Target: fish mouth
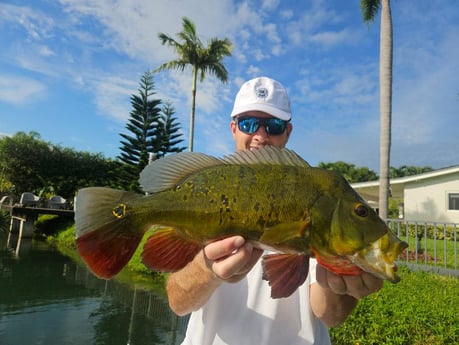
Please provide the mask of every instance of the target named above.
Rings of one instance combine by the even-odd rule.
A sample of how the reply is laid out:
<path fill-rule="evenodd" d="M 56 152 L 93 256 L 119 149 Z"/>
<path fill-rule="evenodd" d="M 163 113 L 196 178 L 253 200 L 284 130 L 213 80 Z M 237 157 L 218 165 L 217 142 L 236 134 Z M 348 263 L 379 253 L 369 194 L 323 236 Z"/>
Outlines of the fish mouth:
<path fill-rule="evenodd" d="M 400 240 L 390 232 L 389 232 L 365 248 L 352 255 L 347 256 L 348 259 L 363 270 L 368 272 L 379 278 L 388 280 L 393 283 L 396 283 L 400 281 L 400 277 L 396 274 L 397 268 L 395 262 L 398 256 L 408 247 L 407 243 Z"/>

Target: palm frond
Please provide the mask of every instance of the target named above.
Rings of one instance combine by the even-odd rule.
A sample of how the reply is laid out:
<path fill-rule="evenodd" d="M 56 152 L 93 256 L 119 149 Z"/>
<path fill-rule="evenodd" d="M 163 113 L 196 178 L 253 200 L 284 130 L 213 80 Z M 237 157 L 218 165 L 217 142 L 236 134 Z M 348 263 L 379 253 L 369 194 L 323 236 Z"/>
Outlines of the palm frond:
<path fill-rule="evenodd" d="M 363 17 L 364 22 L 369 23 L 373 22 L 377 13 L 378 13 L 381 4 L 381 0 L 361 0 L 360 5 Z"/>

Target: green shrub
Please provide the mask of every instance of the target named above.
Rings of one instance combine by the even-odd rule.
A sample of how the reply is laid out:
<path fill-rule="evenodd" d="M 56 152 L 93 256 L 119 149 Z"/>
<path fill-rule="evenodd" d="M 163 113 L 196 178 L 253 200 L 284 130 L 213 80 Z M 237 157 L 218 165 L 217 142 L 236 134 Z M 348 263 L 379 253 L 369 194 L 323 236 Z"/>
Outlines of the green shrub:
<path fill-rule="evenodd" d="M 0 232 L 5 232 L 9 231 L 10 219 L 10 213 L 2 210 L 0 212 Z"/>
<path fill-rule="evenodd" d="M 458 232 L 459 231 L 455 226 L 446 224 L 410 224 L 402 223 L 394 222 L 390 222 L 389 225 L 394 233 L 397 234 L 397 233 L 401 236 L 407 236 L 415 238 L 424 238 L 441 240 L 445 239 L 448 240 L 453 241 L 457 240 Z"/>
<path fill-rule="evenodd" d="M 47 236 L 52 235 L 56 233 L 62 229 L 68 228 L 74 224 L 73 218 L 65 217 L 60 217 L 56 215 L 40 215 L 36 221 L 34 222 L 34 226 L 36 230 L 37 235 L 42 236 Z"/>
<path fill-rule="evenodd" d="M 403 345 L 448 345 L 459 344 L 459 315 L 458 311 L 459 301 L 459 279 L 451 277 L 445 277 L 429 273 L 411 271 L 406 268 L 401 267 L 399 271 L 403 281 L 398 284 L 385 283 L 384 287 L 379 292 L 361 300 L 351 316 L 339 327 L 332 328 L 330 332 L 333 345 L 373 345 L 380 344 Z"/>

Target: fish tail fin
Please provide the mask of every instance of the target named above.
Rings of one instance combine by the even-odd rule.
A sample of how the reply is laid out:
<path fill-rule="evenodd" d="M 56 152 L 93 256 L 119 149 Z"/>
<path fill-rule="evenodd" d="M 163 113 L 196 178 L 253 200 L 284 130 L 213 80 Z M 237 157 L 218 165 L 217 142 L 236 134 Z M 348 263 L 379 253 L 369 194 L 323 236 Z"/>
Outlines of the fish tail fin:
<path fill-rule="evenodd" d="M 182 268 L 192 261 L 202 247 L 201 243 L 186 239 L 182 236 L 180 230 L 173 227 L 164 227 L 154 232 L 147 240 L 144 246 L 142 254 L 142 261 L 149 269 L 167 272 L 173 272 Z"/>
<path fill-rule="evenodd" d="M 75 221 L 76 245 L 80 256 L 92 272 L 100 278 L 109 279 L 120 271 L 132 257 L 144 234 L 144 229 L 133 228 L 129 211 L 126 206 L 127 202 L 143 197 L 139 194 L 102 187 L 91 187 L 79 190 L 75 207 Z"/>
<path fill-rule="evenodd" d="M 263 275 L 263 279 L 268 281 L 271 288 L 271 298 L 278 298 L 287 297 L 294 293 L 297 288 L 303 284 L 306 279 L 309 272 L 309 256 L 302 254 L 269 254 L 262 257 Z"/>

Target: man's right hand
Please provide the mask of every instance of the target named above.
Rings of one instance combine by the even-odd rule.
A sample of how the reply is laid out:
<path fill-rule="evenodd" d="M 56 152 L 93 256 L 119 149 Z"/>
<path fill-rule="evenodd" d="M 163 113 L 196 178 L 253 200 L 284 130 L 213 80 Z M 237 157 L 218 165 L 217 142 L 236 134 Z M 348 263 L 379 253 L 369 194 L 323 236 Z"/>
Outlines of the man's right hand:
<path fill-rule="evenodd" d="M 241 236 L 235 236 L 209 243 L 203 250 L 204 255 L 207 267 L 211 270 L 216 277 L 224 281 L 233 283 L 242 279 L 252 268 L 259 259 L 263 252 L 263 250 L 255 248 Z"/>

